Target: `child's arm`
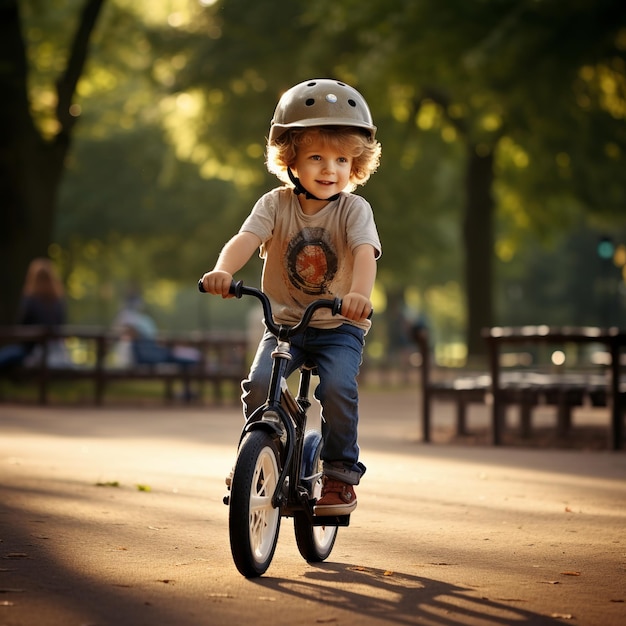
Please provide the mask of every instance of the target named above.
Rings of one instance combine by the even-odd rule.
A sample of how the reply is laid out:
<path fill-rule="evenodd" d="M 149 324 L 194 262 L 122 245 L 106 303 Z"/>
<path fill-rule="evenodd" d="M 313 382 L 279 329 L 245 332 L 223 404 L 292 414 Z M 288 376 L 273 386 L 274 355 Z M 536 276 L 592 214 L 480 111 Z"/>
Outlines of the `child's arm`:
<path fill-rule="evenodd" d="M 374 285 L 377 268 L 375 252 L 374 247 L 368 244 L 363 244 L 356 248 L 354 254 L 353 277 L 350 292 L 343 297 L 342 309 L 341 313 L 344 317 L 356 321 L 365 320 L 369 314 L 372 308 L 370 298 Z"/>
<path fill-rule="evenodd" d="M 224 298 L 230 297 L 229 290 L 234 274 L 244 266 L 261 244 L 260 237 L 250 232 L 241 232 L 236 235 L 224 246 L 212 271 L 205 273 L 202 278 L 203 286 L 206 292 L 216 295 L 220 295 Z"/>

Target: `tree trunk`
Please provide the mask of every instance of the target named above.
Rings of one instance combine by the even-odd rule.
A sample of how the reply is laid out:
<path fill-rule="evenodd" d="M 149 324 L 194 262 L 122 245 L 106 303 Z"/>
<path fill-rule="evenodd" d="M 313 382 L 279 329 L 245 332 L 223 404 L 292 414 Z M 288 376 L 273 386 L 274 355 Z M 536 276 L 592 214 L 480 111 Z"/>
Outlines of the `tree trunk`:
<path fill-rule="evenodd" d="M 57 105 L 56 114 L 60 130 L 52 140 L 42 138 L 32 119 L 27 88 L 28 68 L 18 0 L 0 0 L 0 144 L 0 283 L 3 287 L 0 302 L 0 324 L 14 323 L 27 266 L 32 259 L 39 256 L 47 256 L 54 228 L 56 200 L 75 121 L 70 109 L 77 82 L 84 68 L 89 41 L 104 0 L 86 0 L 72 45 L 66 68 L 57 84 Z"/>
<path fill-rule="evenodd" d="M 493 271 L 494 245 L 494 202 L 491 194 L 494 177 L 493 166 L 493 155 L 491 151 L 485 155 L 479 155 L 471 143 L 468 147 L 468 159 L 466 171 L 465 190 L 466 202 L 463 225 L 463 238 L 465 261 L 464 271 L 467 314 L 466 338 L 468 351 L 468 360 L 473 360 L 477 357 L 484 357 L 486 353 L 486 345 L 481 336 L 481 329 L 493 324 Z"/>

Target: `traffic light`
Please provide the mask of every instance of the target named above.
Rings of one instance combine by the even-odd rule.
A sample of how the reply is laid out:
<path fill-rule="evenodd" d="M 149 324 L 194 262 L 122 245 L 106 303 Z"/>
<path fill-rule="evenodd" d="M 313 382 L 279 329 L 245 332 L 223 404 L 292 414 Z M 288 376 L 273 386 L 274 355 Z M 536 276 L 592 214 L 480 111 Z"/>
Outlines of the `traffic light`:
<path fill-rule="evenodd" d="M 609 260 L 613 258 L 615 251 L 615 245 L 611 237 L 606 236 L 602 236 L 599 240 L 597 246 L 597 253 L 600 259 Z"/>

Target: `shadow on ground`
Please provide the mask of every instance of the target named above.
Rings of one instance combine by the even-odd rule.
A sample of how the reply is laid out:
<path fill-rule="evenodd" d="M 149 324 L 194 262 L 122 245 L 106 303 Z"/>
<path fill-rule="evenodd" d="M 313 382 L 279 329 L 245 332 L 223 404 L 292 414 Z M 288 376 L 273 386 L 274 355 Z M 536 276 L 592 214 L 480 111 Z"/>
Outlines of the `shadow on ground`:
<path fill-rule="evenodd" d="M 320 615 L 319 622 L 331 621 L 332 617 L 325 616 L 329 609 L 348 611 L 355 616 L 380 619 L 395 624 L 427 623 L 433 626 L 462 626 L 475 623 L 483 625 L 520 625 L 549 626 L 561 623 L 557 617 L 547 617 L 525 610 L 517 605 L 524 601 L 514 598 L 493 598 L 477 597 L 474 590 L 427 578 L 396 572 L 328 562 L 316 566 L 304 575 L 305 580 L 291 580 L 279 578 L 259 578 L 252 581 L 265 588 L 291 595 L 306 601 L 321 602 L 325 608 L 324 615 Z"/>

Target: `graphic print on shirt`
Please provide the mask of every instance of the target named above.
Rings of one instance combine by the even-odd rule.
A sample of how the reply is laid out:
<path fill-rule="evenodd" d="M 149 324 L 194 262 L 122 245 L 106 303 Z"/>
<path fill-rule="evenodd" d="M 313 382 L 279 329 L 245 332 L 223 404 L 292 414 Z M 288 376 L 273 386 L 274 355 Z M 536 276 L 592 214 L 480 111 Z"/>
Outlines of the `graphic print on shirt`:
<path fill-rule="evenodd" d="M 328 286 L 336 275 L 338 266 L 338 259 L 331 238 L 325 229 L 316 227 L 302 229 L 289 243 L 287 250 L 286 260 L 288 277 L 293 285 L 308 295 L 321 295 L 329 293 Z"/>

